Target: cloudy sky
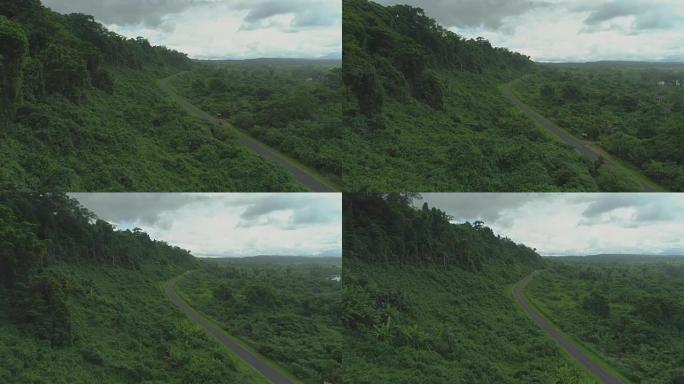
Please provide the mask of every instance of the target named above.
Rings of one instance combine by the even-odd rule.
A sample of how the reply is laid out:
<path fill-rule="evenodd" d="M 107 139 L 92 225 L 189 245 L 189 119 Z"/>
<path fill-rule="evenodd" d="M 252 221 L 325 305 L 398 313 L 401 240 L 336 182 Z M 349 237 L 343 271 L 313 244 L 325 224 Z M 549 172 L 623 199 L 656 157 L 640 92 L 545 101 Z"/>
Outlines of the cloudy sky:
<path fill-rule="evenodd" d="M 684 194 L 573 194 L 569 193 L 557 194 L 426 194 L 422 195 L 424 201 L 447 212 L 459 222 L 482 220 L 498 234 L 535 248 L 541 255 L 586 255 L 608 253 L 684 255 Z"/>
<path fill-rule="evenodd" d="M 493 45 L 505 47 L 528 55 L 537 61 L 582 61 L 613 60 L 684 61 L 684 46 L 681 42 L 684 34 L 684 1 L 680 0 L 377 0 L 382 4 L 408 4 L 425 9 L 427 15 L 435 19 L 445 27 L 463 36 L 471 38 L 482 36 L 491 41 Z"/>
<path fill-rule="evenodd" d="M 87 194 L 69 194 L 101 218 L 123 229 L 141 228 L 152 237 L 189 250 L 197 257 L 223 257 L 269 255 L 319 256 L 341 256 L 341 194 L 289 193 L 274 194 L 252 193 L 206 194 Z"/>
<path fill-rule="evenodd" d="M 62 13 L 78 12 L 92 15 L 111 30 L 131 38 L 143 36 L 156 45 L 162 45 L 187 53 L 191 58 L 206 59 L 233 59 L 275 57 L 315 58 L 324 57 L 341 58 L 341 0 L 42 0 L 45 6 Z"/>

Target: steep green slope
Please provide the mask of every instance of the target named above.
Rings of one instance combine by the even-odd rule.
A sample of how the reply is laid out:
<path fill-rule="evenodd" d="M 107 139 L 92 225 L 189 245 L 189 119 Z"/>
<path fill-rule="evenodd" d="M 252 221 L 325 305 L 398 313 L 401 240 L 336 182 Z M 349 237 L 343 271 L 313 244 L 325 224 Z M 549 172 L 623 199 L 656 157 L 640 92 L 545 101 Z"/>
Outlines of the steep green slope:
<path fill-rule="evenodd" d="M 226 136 L 214 137 L 210 128 L 183 112 L 158 89 L 156 80 L 188 68 L 190 63 L 185 55 L 162 47 L 153 47 L 144 39 L 127 39 L 108 31 L 89 16 L 79 14 L 61 15 L 44 8 L 37 0 L 0 0 L 0 95 L 3 101 L 0 111 L 0 185 L 5 189 L 56 190 L 197 191 L 224 190 L 273 191 L 298 189 L 288 174 L 239 146 L 235 137 Z"/>
<path fill-rule="evenodd" d="M 531 383 L 592 383 L 584 373 L 562 354 L 559 348 L 546 338 L 515 304 L 511 295 L 512 284 L 543 264 L 539 256 L 531 249 L 495 235 L 480 223 L 456 225 L 450 224 L 444 212 L 425 206 L 420 211 L 407 205 L 410 196 L 362 194 L 344 196 L 344 254 L 343 319 L 345 326 L 344 383 L 372 383 L 381 382 L 404 383 Z"/>
<path fill-rule="evenodd" d="M 162 282 L 198 264 L 187 251 L 151 240 L 141 231 L 115 231 L 106 223 L 95 219 L 75 202 L 61 195 L 21 194 L 3 193 L 0 197 L 0 382 L 11 383 L 263 383 L 254 374 L 230 356 L 170 304 L 161 291 Z"/>
<path fill-rule="evenodd" d="M 527 290 L 528 297 L 556 324 L 564 331 L 604 358 L 609 364 L 634 383 L 680 383 L 684 381 L 683 359 L 684 353 L 684 303 L 681 293 L 684 288 L 684 260 L 672 259 L 651 260 L 648 256 L 640 259 L 607 261 L 585 259 L 553 261 L 546 270 L 535 276 Z"/>
<path fill-rule="evenodd" d="M 284 370 L 304 383 L 319 384 L 324 382 L 341 384 L 342 358 L 342 326 L 340 321 L 341 301 L 341 284 L 331 278 L 341 275 L 340 258 L 335 264 L 325 260 L 296 261 L 290 264 L 287 257 L 280 257 L 284 260 L 258 260 L 214 262 L 207 261 L 201 270 L 186 275 L 178 282 L 177 291 L 185 297 L 191 305 L 212 319 L 231 335 L 237 337 L 262 355 L 280 365 Z"/>
<path fill-rule="evenodd" d="M 419 9 L 406 6 L 384 7 L 366 0 L 345 0 L 343 22 L 344 67 L 343 74 L 346 95 L 344 137 L 346 154 L 343 161 L 345 190 L 403 191 L 407 190 L 500 191 L 589 191 L 601 188 L 593 178 L 610 171 L 583 159 L 572 149 L 548 137 L 524 115 L 514 110 L 501 94 L 500 85 L 532 70 L 535 65 L 526 57 L 501 48 L 494 48 L 485 39 L 466 40 L 438 25 Z"/>
<path fill-rule="evenodd" d="M 681 150 L 684 145 L 684 87 L 676 85 L 684 83 L 684 64 L 667 64 L 589 63 L 584 65 L 569 64 L 544 67 L 534 74 L 515 83 L 515 89 L 527 103 L 531 104 L 542 114 L 577 136 L 596 143 L 609 153 L 631 164 L 649 177 L 676 191 L 684 191 L 684 157 Z"/>

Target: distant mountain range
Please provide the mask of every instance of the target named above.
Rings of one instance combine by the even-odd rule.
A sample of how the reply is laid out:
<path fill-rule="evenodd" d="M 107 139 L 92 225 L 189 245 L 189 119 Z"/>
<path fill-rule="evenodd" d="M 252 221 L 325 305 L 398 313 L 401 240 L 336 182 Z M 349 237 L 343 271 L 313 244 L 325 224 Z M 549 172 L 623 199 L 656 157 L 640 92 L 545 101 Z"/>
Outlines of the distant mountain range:
<path fill-rule="evenodd" d="M 561 63 L 541 62 L 539 64 L 559 67 L 578 68 L 593 68 L 616 69 L 650 69 L 654 68 L 663 69 L 680 69 L 684 68 L 684 61 L 676 60 L 671 61 L 606 61 L 584 62 L 567 62 Z"/>
<path fill-rule="evenodd" d="M 552 259 L 559 259 L 571 261 L 594 261 L 598 262 L 609 261 L 670 261 L 674 259 L 684 259 L 684 255 L 661 255 L 633 254 L 596 254 L 598 255 L 575 256 L 545 256 L 545 258 Z"/>
<path fill-rule="evenodd" d="M 303 58 L 267 58 L 245 59 L 240 60 L 236 59 L 201 60 L 194 60 L 194 61 L 203 63 L 214 64 L 247 64 L 251 65 L 256 64 L 266 65 L 264 64 L 283 65 L 306 65 L 310 64 L 333 65 L 341 65 L 341 58 L 324 58 L 313 59 Z"/>
<path fill-rule="evenodd" d="M 341 256 L 334 257 L 318 256 L 286 256 L 264 255 L 258 255 L 260 256 L 242 257 L 232 257 L 210 258 L 199 258 L 205 261 L 223 263 L 249 263 L 264 264 L 262 263 L 271 264 L 310 264 L 314 263 L 327 264 L 341 264 L 342 259 Z"/>

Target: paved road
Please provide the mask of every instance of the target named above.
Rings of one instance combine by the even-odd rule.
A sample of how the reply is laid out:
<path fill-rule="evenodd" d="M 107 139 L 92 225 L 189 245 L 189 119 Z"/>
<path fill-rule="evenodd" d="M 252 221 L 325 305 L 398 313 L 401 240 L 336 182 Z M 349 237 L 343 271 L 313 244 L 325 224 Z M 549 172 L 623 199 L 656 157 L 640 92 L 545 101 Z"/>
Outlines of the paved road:
<path fill-rule="evenodd" d="M 600 154 L 591 148 L 584 142 L 578 139 L 559 127 L 554 123 L 544 117 L 525 104 L 512 93 L 511 86 L 512 83 L 508 83 L 504 85 L 503 93 L 505 97 L 518 108 L 540 125 L 552 133 L 565 143 L 573 147 L 583 155 L 593 161 L 598 160 Z"/>
<path fill-rule="evenodd" d="M 550 120 L 541 115 L 529 106 L 521 101 L 511 90 L 511 86 L 516 80 L 504 85 L 503 90 L 504 97 L 524 113 L 530 118 L 557 137 L 563 142 L 574 148 L 583 156 L 592 161 L 597 161 L 602 154 L 598 151 L 590 147 L 587 143 L 570 134 Z M 655 192 L 656 190 L 653 186 L 646 182 L 640 180 L 639 183 L 644 192 Z M 624 168 L 622 165 L 618 164 L 607 156 L 603 156 L 603 161 L 607 164 L 616 167 Z"/>
<path fill-rule="evenodd" d="M 289 173 L 301 184 L 311 191 L 316 192 L 335 192 L 335 189 L 320 181 L 305 170 L 295 165 L 267 145 L 238 131 L 238 137 L 239 143 L 243 145 L 255 153 L 275 163 L 286 170 Z M 178 75 L 174 75 L 159 81 L 159 85 L 163 92 L 165 93 L 189 113 L 214 125 L 223 125 L 223 121 L 198 108 L 186 99 L 174 92 L 169 83 L 171 79 Z"/>
<path fill-rule="evenodd" d="M 249 351 L 245 349 L 225 335 L 219 328 L 210 323 L 178 296 L 173 288 L 180 277 L 176 277 L 165 284 L 164 291 L 169 298 L 179 309 L 182 312 L 192 320 L 200 325 L 204 330 L 217 339 L 222 344 L 231 350 L 247 363 L 259 372 L 274 384 L 293 384 L 295 383 L 265 363 Z"/>
<path fill-rule="evenodd" d="M 529 317 L 546 333 L 550 336 L 567 352 L 590 372 L 598 382 L 605 384 L 622 384 L 622 382 L 595 362 L 583 352 L 575 346 L 573 342 L 559 333 L 557 329 L 540 314 L 527 300 L 523 294 L 524 288 L 539 271 L 537 271 L 527 276 L 515 285 L 513 291 L 514 298 L 520 305 Z"/>
<path fill-rule="evenodd" d="M 529 106 L 524 103 L 514 95 L 511 89 L 511 82 L 504 85 L 503 90 L 504 97 L 512 103 L 519 109 L 534 121 L 560 139 L 564 143 L 569 145 L 576 149 L 581 155 L 593 161 L 598 160 L 601 153 L 587 145 L 587 143 L 573 136 L 551 121 L 542 116 Z M 639 181 L 644 192 L 655 192 L 655 188 L 647 183 Z M 617 164 L 608 157 L 604 155 L 604 162 L 613 166 L 622 167 L 621 165 Z"/>

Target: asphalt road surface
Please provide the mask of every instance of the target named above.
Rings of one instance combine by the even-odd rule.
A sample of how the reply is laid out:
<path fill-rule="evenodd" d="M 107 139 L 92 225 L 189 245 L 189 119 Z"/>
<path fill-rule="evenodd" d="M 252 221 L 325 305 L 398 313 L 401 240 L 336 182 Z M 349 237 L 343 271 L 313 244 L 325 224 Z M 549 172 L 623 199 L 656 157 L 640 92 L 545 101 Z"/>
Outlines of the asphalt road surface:
<path fill-rule="evenodd" d="M 552 133 L 563 142 L 573 147 L 584 156 L 593 161 L 598 160 L 600 154 L 591 148 L 584 142 L 571 135 L 559 127 L 554 123 L 544 117 L 525 104 L 514 95 L 511 89 L 511 82 L 504 85 L 503 93 L 505 97 L 519 109 L 540 125 Z"/>
<path fill-rule="evenodd" d="M 599 152 L 587 145 L 587 143 L 573 136 L 551 121 L 542 116 L 533 109 L 524 103 L 514 95 L 511 89 L 512 82 L 504 85 L 503 90 L 504 97 L 534 121 L 557 137 L 564 143 L 573 147 L 583 156 L 593 161 L 597 161 L 601 155 Z M 646 182 L 639 182 L 644 192 L 653 192 L 656 190 Z M 623 167 L 616 163 L 609 158 L 604 157 L 604 163 L 616 166 Z"/>
<path fill-rule="evenodd" d="M 283 375 L 264 362 L 259 358 L 229 338 L 220 329 L 209 322 L 176 294 L 174 287 L 179 276 L 165 283 L 164 290 L 169 298 L 185 315 L 198 324 L 207 332 L 214 337 L 223 345 L 231 350 L 241 358 L 245 362 L 261 373 L 262 375 L 275 384 L 291 384 L 295 383 Z"/>
<path fill-rule="evenodd" d="M 288 160 L 267 145 L 245 134 L 240 133 L 238 139 L 240 144 L 246 147 L 255 153 L 275 163 L 284 169 L 289 173 L 301 184 L 312 192 L 335 192 L 335 189 L 321 182 L 316 178 L 305 170 L 293 164 Z M 225 123 L 222 120 L 196 107 L 186 99 L 174 92 L 169 83 L 171 79 L 178 75 L 176 75 L 160 80 L 159 85 L 162 91 L 170 97 L 177 103 L 187 112 L 214 125 L 221 125 Z"/>
<path fill-rule="evenodd" d="M 513 291 L 514 298 L 520 305 L 528 316 L 546 333 L 550 336 L 573 358 L 589 371 L 599 383 L 608 384 L 622 384 L 622 382 L 595 362 L 575 345 L 572 341 L 560 334 L 557 329 L 540 314 L 527 300 L 523 294 L 524 289 L 538 271 L 527 276 L 515 285 Z"/>

